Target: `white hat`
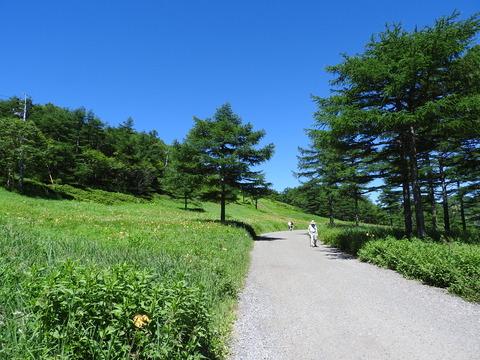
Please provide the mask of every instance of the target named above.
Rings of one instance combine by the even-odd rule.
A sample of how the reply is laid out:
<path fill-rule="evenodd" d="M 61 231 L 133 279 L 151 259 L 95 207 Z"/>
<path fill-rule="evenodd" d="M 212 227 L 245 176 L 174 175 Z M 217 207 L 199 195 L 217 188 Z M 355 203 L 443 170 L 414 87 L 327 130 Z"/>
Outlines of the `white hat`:
<path fill-rule="evenodd" d="M 313 220 L 311 220 L 310 224 L 315 224 L 315 221 Z"/>

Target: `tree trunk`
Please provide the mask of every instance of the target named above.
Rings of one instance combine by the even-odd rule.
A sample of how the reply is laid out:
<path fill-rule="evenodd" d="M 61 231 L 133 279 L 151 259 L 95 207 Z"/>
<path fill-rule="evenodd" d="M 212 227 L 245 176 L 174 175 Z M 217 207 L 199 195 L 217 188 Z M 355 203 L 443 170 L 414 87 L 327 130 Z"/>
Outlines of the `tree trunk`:
<path fill-rule="evenodd" d="M 421 238 L 425 238 L 425 225 L 421 195 L 420 184 L 419 185 L 418 174 L 417 151 L 416 147 L 415 132 L 413 126 L 411 126 L 409 136 L 410 142 L 410 172 L 412 184 L 414 204 L 415 206 L 416 230 L 417 236 Z"/>
<path fill-rule="evenodd" d="M 354 195 L 355 205 L 354 207 L 355 211 L 355 225 L 358 226 L 359 226 L 359 218 L 358 201 L 358 193 L 356 190 Z"/>
<path fill-rule="evenodd" d="M 329 222 L 330 226 L 332 226 L 334 225 L 334 221 L 333 204 L 333 197 L 330 193 L 328 196 L 329 214 Z"/>
<path fill-rule="evenodd" d="M 408 238 L 412 237 L 413 231 L 412 215 L 411 202 L 409 183 L 404 181 L 402 184 L 403 207 L 404 219 L 405 228 L 405 232 Z"/>
<path fill-rule="evenodd" d="M 24 183 L 24 173 L 25 165 L 24 167 L 23 153 L 21 156 L 19 167 L 19 189 L 21 193 L 23 193 Z"/>
<path fill-rule="evenodd" d="M 258 209 L 258 200 L 256 197 L 255 202 L 255 209 Z"/>
<path fill-rule="evenodd" d="M 426 164 L 428 168 L 429 169 L 427 174 L 428 178 L 428 195 L 430 204 L 431 218 L 432 226 L 432 230 L 435 234 L 437 231 L 437 218 L 436 205 L 434 188 L 434 184 L 433 173 L 431 169 L 430 157 L 427 153 L 426 158 Z"/>
<path fill-rule="evenodd" d="M 446 182 L 446 177 L 444 171 L 443 163 L 443 159 L 439 159 L 439 170 L 441 182 L 442 196 L 443 213 L 444 223 L 444 229 L 447 234 L 451 232 L 450 223 L 449 209 L 448 198 L 448 194 Z"/>
<path fill-rule="evenodd" d="M 460 210 L 462 226 L 462 229 L 465 233 L 467 229 L 466 222 L 465 213 L 464 200 L 463 196 L 464 194 L 462 189 L 460 189 L 460 184 L 458 180 L 457 183 L 457 189 L 459 198 L 460 206 Z"/>
<path fill-rule="evenodd" d="M 400 154 L 402 177 L 402 187 L 403 209 L 405 232 L 408 238 L 411 238 L 413 231 L 412 216 L 411 201 L 409 183 L 409 168 L 408 161 L 406 157 L 405 144 L 403 138 L 400 142 Z"/>
<path fill-rule="evenodd" d="M 12 188 L 13 179 L 12 174 L 12 172 L 10 166 L 7 170 L 7 181 L 6 183 L 7 189 L 11 190 Z"/>
<path fill-rule="evenodd" d="M 187 210 L 188 204 L 188 199 L 187 194 L 184 194 L 184 209 Z"/>
<path fill-rule="evenodd" d="M 226 192 L 225 184 L 222 178 L 221 189 L 221 208 L 220 221 L 223 223 L 225 223 L 226 219 L 225 208 L 226 196 L 225 192 Z"/>

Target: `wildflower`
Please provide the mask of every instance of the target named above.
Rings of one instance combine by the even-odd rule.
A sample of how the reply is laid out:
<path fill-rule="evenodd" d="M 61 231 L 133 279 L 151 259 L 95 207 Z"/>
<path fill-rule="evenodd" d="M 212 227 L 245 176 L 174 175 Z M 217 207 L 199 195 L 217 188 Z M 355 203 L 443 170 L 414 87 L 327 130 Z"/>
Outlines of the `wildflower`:
<path fill-rule="evenodd" d="M 148 325 L 151 321 L 151 320 L 147 315 L 143 314 L 138 314 L 134 316 L 133 321 L 134 326 L 140 329 L 141 328 L 142 328 L 146 325 Z"/>

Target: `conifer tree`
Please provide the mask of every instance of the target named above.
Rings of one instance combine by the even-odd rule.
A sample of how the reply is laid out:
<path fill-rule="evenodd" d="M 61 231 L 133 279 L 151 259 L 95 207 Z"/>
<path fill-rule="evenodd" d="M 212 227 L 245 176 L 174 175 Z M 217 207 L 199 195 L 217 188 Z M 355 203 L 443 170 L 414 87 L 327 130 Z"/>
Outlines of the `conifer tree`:
<path fill-rule="evenodd" d="M 202 181 L 203 177 L 197 170 L 199 162 L 198 153 L 186 143 L 180 143 L 176 140 L 170 148 L 163 184 L 165 188 L 170 194 L 183 198 L 184 202 L 184 209 L 188 210 L 188 202 L 199 196 L 203 182 Z"/>
<path fill-rule="evenodd" d="M 380 154 L 384 154 L 383 161 L 387 161 L 387 167 L 398 168 L 397 178 L 401 181 L 406 232 L 410 233 L 412 222 L 410 200 L 412 194 L 415 213 L 416 234 L 420 237 L 425 237 L 424 205 L 422 199 L 422 158 L 425 153 L 435 154 L 436 148 L 434 142 L 431 148 L 426 147 L 426 139 L 434 134 L 434 129 L 456 129 L 459 138 L 466 129 L 479 128 L 480 110 L 479 100 L 480 62 L 478 46 L 471 45 L 480 28 L 480 18 L 477 14 L 463 21 L 458 20 L 458 14 L 438 19 L 434 26 L 407 33 L 400 25 L 390 26 L 367 44 L 364 53 L 353 56 L 345 56 L 343 62 L 327 69 L 336 77 L 332 82 L 336 94 L 328 98 L 316 98 L 319 108 L 317 119 L 319 125 L 328 127 L 337 136 L 369 137 Z M 446 139 L 451 135 L 445 131 L 440 138 Z"/>
<path fill-rule="evenodd" d="M 197 154 L 199 158 L 198 172 L 203 175 L 206 183 L 210 188 L 209 197 L 219 202 L 221 207 L 220 216 L 221 223 L 226 221 L 225 209 L 227 201 L 237 198 L 235 192 L 239 190 L 242 182 L 251 172 L 251 167 L 267 160 L 272 156 L 274 148 L 273 143 L 261 148 L 257 148 L 260 141 L 265 135 L 265 131 L 255 131 L 250 123 L 243 124 L 241 118 L 235 114 L 229 104 L 223 104 L 215 113 L 212 118 L 202 119 L 195 118 L 195 125 L 190 131 L 185 141 Z"/>

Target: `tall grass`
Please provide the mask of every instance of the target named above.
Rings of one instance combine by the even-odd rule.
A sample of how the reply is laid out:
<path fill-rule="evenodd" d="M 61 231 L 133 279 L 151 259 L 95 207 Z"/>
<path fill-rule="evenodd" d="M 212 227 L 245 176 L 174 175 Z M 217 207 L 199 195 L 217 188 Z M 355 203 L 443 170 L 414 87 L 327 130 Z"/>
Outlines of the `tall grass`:
<path fill-rule="evenodd" d="M 211 203 L 202 204 L 202 211 L 183 211 L 181 203 L 165 197 L 158 197 L 148 202 L 144 200 L 132 202 L 121 196 L 93 190 L 72 190 L 65 187 L 61 189 L 81 201 L 53 200 L 29 198 L 0 189 L 0 358 L 16 359 L 35 358 L 73 358 L 78 341 L 66 340 L 87 338 L 99 340 L 89 344 L 89 356 L 114 359 L 127 357 L 154 358 L 140 332 L 133 332 L 135 313 L 155 308 L 150 314 L 162 320 L 142 329 L 163 351 L 157 358 L 185 358 L 203 355 L 212 358 L 222 358 L 226 353 L 226 342 L 233 316 L 233 306 L 247 270 L 252 239 L 246 227 L 257 233 L 286 229 L 287 220 L 292 220 L 304 228 L 311 217 L 289 206 L 266 200 L 261 202 L 258 210 L 247 204 L 233 204 L 226 207 L 232 226 L 224 226 L 217 222 L 219 207 Z M 120 277 L 134 279 L 143 276 L 151 280 L 128 298 L 125 294 L 134 284 L 119 285 L 116 291 L 81 284 L 113 284 Z M 189 303 L 178 302 L 177 315 L 163 315 L 169 308 L 162 299 L 174 298 L 180 281 L 192 295 Z M 157 330 L 161 328 L 165 336 L 174 334 L 174 330 L 164 326 L 171 321 L 180 321 L 175 328 L 197 329 L 193 332 L 198 343 L 182 335 L 162 339 Z M 187 313 L 192 304 L 206 311 L 194 324 L 185 317 L 177 317 L 178 311 Z M 105 320 L 99 315 L 103 310 L 121 304 L 126 306 L 121 320 L 105 315 Z M 102 348 L 106 334 L 111 332 L 131 334 L 127 343 L 108 338 L 112 347 Z M 72 293 L 78 301 L 61 305 L 55 299 Z M 92 306 L 99 309 L 91 323 L 85 320 Z M 101 296 L 107 296 L 111 304 L 106 306 Z M 167 339 L 182 339 L 180 345 Z M 53 287 L 57 292 L 52 295 L 47 291 Z M 166 291 L 155 290 L 158 286 L 171 290 Z M 130 299 L 127 306 L 119 298 Z M 38 300 L 47 308 L 38 307 Z M 98 197 L 102 198 L 101 204 L 95 201 Z M 69 283 L 69 278 L 80 279 Z M 64 284 L 60 287 L 52 286 L 59 283 Z"/>

